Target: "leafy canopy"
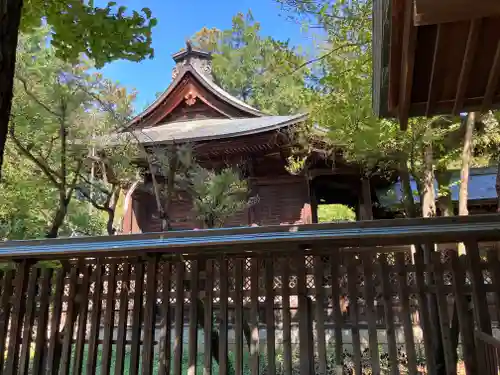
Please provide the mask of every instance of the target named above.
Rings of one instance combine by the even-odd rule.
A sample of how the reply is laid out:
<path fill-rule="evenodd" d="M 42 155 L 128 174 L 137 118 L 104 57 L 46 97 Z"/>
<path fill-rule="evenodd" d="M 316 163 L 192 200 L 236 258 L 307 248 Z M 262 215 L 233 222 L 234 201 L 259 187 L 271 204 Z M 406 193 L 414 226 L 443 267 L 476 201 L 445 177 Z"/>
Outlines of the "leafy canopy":
<path fill-rule="evenodd" d="M 51 26 L 52 34 L 50 41 L 57 51 L 57 56 L 68 61 L 77 62 L 82 52 L 93 60 L 98 68 L 106 63 L 118 59 L 125 59 L 133 61 L 139 61 L 146 57 L 153 57 L 152 40 L 152 29 L 157 23 L 149 8 L 142 8 L 140 12 L 136 11 L 128 12 L 126 6 L 118 6 L 115 1 L 108 2 L 106 6 L 102 7 L 95 6 L 94 1 L 66 0 L 25 0 L 21 25 L 23 32 L 30 32 L 46 23 Z"/>
<path fill-rule="evenodd" d="M 265 112 L 273 114 L 286 114 L 295 113 L 305 108 L 311 94 L 310 90 L 307 86 L 308 69 L 297 69 L 305 63 L 305 58 L 295 49 L 290 46 L 288 41 L 284 42 L 260 35 L 260 24 L 255 20 L 249 11 L 246 15 L 240 13 L 233 17 L 232 29 L 223 30 L 203 28 L 193 36 L 193 40 L 196 45 L 205 50 L 214 53 L 213 60 L 213 73 L 218 84 L 230 93 L 251 105 Z"/>

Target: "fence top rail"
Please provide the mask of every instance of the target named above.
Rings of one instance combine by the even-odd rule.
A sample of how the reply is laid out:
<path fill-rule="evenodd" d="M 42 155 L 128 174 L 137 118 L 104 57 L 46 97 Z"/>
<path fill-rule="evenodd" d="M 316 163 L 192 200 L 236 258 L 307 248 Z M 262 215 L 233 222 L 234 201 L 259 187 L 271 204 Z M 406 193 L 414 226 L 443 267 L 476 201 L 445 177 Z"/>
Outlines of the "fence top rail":
<path fill-rule="evenodd" d="M 500 240 L 500 214 L 454 217 L 421 219 L 404 219 L 304 225 L 290 225 L 185 231 L 112 236 L 82 237 L 21 241 L 6 241 L 0 244 L 0 259 L 27 258 L 56 258 L 63 257 L 137 255 L 146 252 L 157 252 L 181 254 L 196 253 L 213 250 L 231 253 L 250 251 L 268 251 L 291 249 L 291 245 L 302 247 L 321 243 L 330 246 L 379 246 L 453 242 L 464 242 L 478 240 L 487 241 Z"/>
<path fill-rule="evenodd" d="M 476 339 L 488 344 L 498 349 L 500 349 L 500 340 L 499 340 L 492 336 L 480 331 L 477 330 L 476 329 L 475 334 Z"/>

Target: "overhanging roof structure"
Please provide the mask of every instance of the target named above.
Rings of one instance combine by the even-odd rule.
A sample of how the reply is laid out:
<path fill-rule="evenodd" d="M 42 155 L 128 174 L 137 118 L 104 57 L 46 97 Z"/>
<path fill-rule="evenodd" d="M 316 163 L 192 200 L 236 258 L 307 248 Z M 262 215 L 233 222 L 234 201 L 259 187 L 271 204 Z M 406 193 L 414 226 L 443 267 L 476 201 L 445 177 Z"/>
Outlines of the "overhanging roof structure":
<path fill-rule="evenodd" d="M 374 24 L 373 49 L 373 104 L 375 113 L 383 118 L 394 117 L 399 119 L 402 129 L 406 128 L 409 116 L 432 116 L 438 114 L 457 114 L 470 111 L 482 111 L 500 106 L 500 0 L 374 0 L 373 20 Z"/>

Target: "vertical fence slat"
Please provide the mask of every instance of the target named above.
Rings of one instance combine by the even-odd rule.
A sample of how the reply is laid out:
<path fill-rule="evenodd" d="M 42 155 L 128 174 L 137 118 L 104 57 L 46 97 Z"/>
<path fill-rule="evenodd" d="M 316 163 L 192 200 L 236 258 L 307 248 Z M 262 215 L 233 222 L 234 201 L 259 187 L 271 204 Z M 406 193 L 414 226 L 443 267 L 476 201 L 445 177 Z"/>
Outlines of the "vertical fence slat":
<path fill-rule="evenodd" d="M 212 337 L 213 323 L 213 260 L 209 258 L 206 262 L 205 294 L 204 313 L 204 317 L 199 317 L 199 319 L 204 319 L 204 342 L 205 346 L 204 359 L 204 368 L 203 375 L 209 375 L 212 373 L 212 359 L 213 351 L 219 349 L 213 347 Z M 218 358 L 215 359 L 217 362 Z"/>
<path fill-rule="evenodd" d="M 300 373 L 307 374 L 313 371 L 314 359 L 310 345 L 309 319 L 309 303 L 307 293 L 305 259 L 303 254 L 298 254 L 295 256 L 297 275 L 297 283 L 298 305 L 299 329 L 300 367 Z"/>
<path fill-rule="evenodd" d="M 417 375 L 417 366 L 415 346 L 415 342 L 411 317 L 410 302 L 410 298 L 407 281 L 407 274 L 405 266 L 405 258 L 404 253 L 396 253 L 395 255 L 398 284 L 398 292 L 401 305 L 400 314 L 404 332 L 406 353 L 407 357 L 409 374 L 413 375 Z"/>
<path fill-rule="evenodd" d="M 235 290 L 234 294 L 235 314 L 235 341 L 236 339 L 235 348 L 235 375 L 243 375 L 243 309 L 242 292 L 243 284 L 242 286 L 243 269 L 242 265 L 243 259 L 238 258 L 234 260 L 234 270 Z"/>
<path fill-rule="evenodd" d="M 292 354 L 291 323 L 290 300 L 290 269 L 288 259 L 284 258 L 282 261 L 282 292 L 283 300 L 282 304 L 283 322 L 283 367 L 285 375 L 292 375 Z M 258 279 L 258 269 L 256 266 L 256 279 Z M 256 375 L 259 373 L 257 372 L 251 374 Z M 258 338 L 258 329 L 257 331 L 257 340 Z"/>
<path fill-rule="evenodd" d="M 189 326 L 188 357 L 188 375 L 196 375 L 197 359 L 198 328 L 198 308 L 197 304 L 198 298 L 199 269 L 198 264 L 198 260 L 195 259 L 191 260 L 190 281 L 190 297 Z"/>
<path fill-rule="evenodd" d="M 228 262 L 226 258 L 220 258 L 220 269 L 219 276 L 220 284 L 220 316 L 219 339 L 219 375 L 228 375 L 228 369 L 227 354 L 228 346 L 228 277 Z"/>
<path fill-rule="evenodd" d="M 106 306 L 104 316 L 104 333 L 102 353 L 101 375 L 109 375 L 110 371 L 112 350 L 112 340 L 114 324 L 114 305 L 116 285 L 116 273 L 117 267 L 116 263 L 110 263 L 109 266 L 110 270 L 107 283 L 107 287 Z"/>
<path fill-rule="evenodd" d="M 473 292 L 473 296 L 474 314 L 477 326 L 484 333 L 491 335 L 492 331 L 486 296 L 486 292 L 483 278 L 478 245 L 476 242 L 466 242 L 467 256 L 469 260 L 468 264 L 471 277 Z"/>
<path fill-rule="evenodd" d="M 157 264 L 157 257 L 150 258 L 147 263 L 147 274 L 146 297 L 144 317 L 144 333 L 142 357 L 142 374 L 147 375 L 152 374 L 153 365 L 154 345 L 155 314 L 156 296 L 156 292 L 157 286 L 156 282 Z"/>
<path fill-rule="evenodd" d="M 364 292 L 368 325 L 370 360 L 373 374 L 380 374 L 380 360 L 379 356 L 377 332 L 376 321 L 376 315 L 374 305 L 374 286 L 372 281 L 373 279 L 373 266 L 372 268 L 373 258 L 371 255 L 366 255 L 362 258 L 364 277 Z"/>
<path fill-rule="evenodd" d="M 498 258 L 499 254 L 499 250 L 495 248 L 494 250 L 488 251 L 487 255 L 489 268 L 491 275 L 494 292 L 496 308 L 496 314 L 497 322 L 500 322 L 500 263 Z"/>
<path fill-rule="evenodd" d="M 419 313 L 419 320 L 422 330 L 424 345 L 424 350 L 426 358 L 426 362 L 427 370 L 430 375 L 436 375 L 435 359 L 433 347 L 433 335 L 432 333 L 429 306 L 429 301 L 427 293 L 426 279 L 424 273 L 425 266 L 424 263 L 424 249 L 421 245 L 416 245 L 416 251 L 414 255 L 414 259 L 416 272 L 416 278 L 417 294 Z"/>
<path fill-rule="evenodd" d="M 316 327 L 317 339 L 316 337 L 318 351 L 319 371 L 319 375 L 325 375 L 327 370 L 326 347 L 325 325 L 324 320 L 325 315 L 324 302 L 324 289 L 323 284 L 324 270 L 322 258 L 321 256 L 314 256 L 314 276 L 316 304 L 315 313 Z"/>
<path fill-rule="evenodd" d="M 273 375 L 276 373 L 275 354 L 275 334 L 274 299 L 274 273 L 273 271 L 274 263 L 272 258 L 265 258 L 265 287 L 266 297 L 265 301 L 266 307 L 265 309 L 266 313 L 266 324 L 267 358 L 267 374 Z"/>
<path fill-rule="evenodd" d="M 128 297 L 130 285 L 130 267 L 127 259 L 124 259 L 121 283 L 122 283 L 119 298 L 119 314 L 117 326 L 116 360 L 115 365 L 115 375 L 120 375 L 124 373 L 125 345 L 126 347 L 126 333 L 128 313 Z"/>
<path fill-rule="evenodd" d="M 343 340 L 342 336 L 343 318 L 340 303 L 339 273 L 340 258 L 340 254 L 338 249 L 333 249 L 330 258 L 330 268 L 332 283 L 332 305 L 334 321 L 335 339 L 335 364 L 337 367 L 337 371 L 342 368 Z"/>
<path fill-rule="evenodd" d="M 102 306 L 101 301 L 103 289 L 103 283 L 102 278 L 105 268 L 101 263 L 101 260 L 97 260 L 97 262 L 94 274 L 94 290 L 92 298 L 92 308 L 90 320 L 91 322 L 88 349 L 88 354 L 86 368 L 86 375 L 93 375 L 96 371 L 98 348 L 98 342 L 101 323 L 101 314 Z"/>
<path fill-rule="evenodd" d="M 252 345 L 250 351 L 252 356 L 251 359 L 251 369 L 252 375 L 259 375 L 259 353 L 260 349 L 259 338 L 259 265 L 259 258 L 256 257 L 251 259 L 250 283 L 251 287 L 250 306 L 250 316 L 252 328 Z M 285 335 L 287 327 L 286 325 L 285 318 L 283 318 L 283 340 L 285 340 Z M 286 340 L 285 342 L 285 356 L 286 354 Z M 285 300 L 285 295 L 282 296 Z M 286 309 L 283 306 L 283 311 Z M 290 302 L 288 299 L 288 305 Z"/>
<path fill-rule="evenodd" d="M 70 373 L 70 369 L 72 349 L 72 344 L 74 328 L 75 312 L 75 300 L 77 296 L 79 279 L 79 271 L 77 266 L 75 264 L 70 271 L 69 291 L 66 314 L 63 332 L 62 343 L 61 365 L 60 374 L 66 375 Z"/>
<path fill-rule="evenodd" d="M 32 335 L 32 329 L 34 324 L 35 312 L 35 305 L 34 300 L 37 287 L 37 281 L 39 273 L 39 269 L 36 267 L 32 267 L 28 282 L 26 301 L 26 312 L 22 336 L 19 364 L 19 372 L 22 374 L 27 374 L 29 369 L 29 361 L 30 347 Z"/>
<path fill-rule="evenodd" d="M 382 298 L 384 306 L 384 312 L 388 349 L 390 371 L 391 375 L 399 375 L 398 359 L 398 355 L 396 343 L 396 335 L 394 321 L 395 318 L 393 308 L 392 295 L 392 291 L 389 276 L 389 268 L 387 264 L 387 258 L 385 254 L 382 254 L 379 259 L 380 271 L 379 275 L 380 275 L 382 290 Z"/>
<path fill-rule="evenodd" d="M 465 264 L 461 264 L 461 260 L 458 256 L 457 252 L 453 251 L 451 254 L 451 259 L 454 299 L 456 304 L 462 343 L 462 348 L 464 359 L 465 367 L 467 375 L 470 375 L 478 373 L 475 348 L 474 347 L 474 334 L 473 323 L 470 312 L 469 314 L 468 302 L 466 296 L 463 292 L 465 285 Z"/>
<path fill-rule="evenodd" d="M 25 314 L 26 301 L 25 300 L 25 294 L 28 282 L 28 278 L 30 267 L 26 260 L 18 265 L 15 281 L 15 290 L 11 316 L 11 324 L 9 332 L 9 341 L 5 373 L 9 375 L 17 372 L 19 360 L 19 350 L 23 318 Z"/>
<path fill-rule="evenodd" d="M 49 300 L 50 296 L 50 289 L 53 270 L 49 268 L 43 268 L 41 275 L 40 302 L 39 314 L 38 314 L 36 335 L 35 340 L 35 350 L 33 358 L 33 365 L 32 374 L 38 375 L 38 374 L 43 372 L 46 355 L 46 338 L 48 327 Z"/>
<path fill-rule="evenodd" d="M 60 337 L 59 332 L 62 313 L 62 300 L 64 292 L 65 280 L 66 273 L 64 269 L 60 267 L 57 271 L 56 275 L 52 310 L 51 314 L 50 325 L 51 326 L 50 330 L 49 343 L 47 353 L 47 374 L 58 374 L 59 369 L 57 366 L 60 360 L 56 359 L 56 355 L 60 355 L 60 353 L 56 353 L 56 349 L 60 344 Z"/>
<path fill-rule="evenodd" d="M 184 261 L 180 260 L 176 264 L 176 282 L 175 286 L 176 290 L 175 296 L 175 335 L 174 358 L 174 375 L 181 375 L 182 373 L 183 340 L 184 308 L 184 269 L 185 266 Z"/>
<path fill-rule="evenodd" d="M 351 330 L 353 350 L 355 374 L 361 374 L 362 369 L 361 358 L 361 352 L 360 339 L 358 315 L 359 314 L 357 282 L 358 282 L 357 260 L 352 255 L 348 261 L 347 270 L 348 284 L 349 304 L 349 308 L 351 324 Z"/>
<path fill-rule="evenodd" d="M 11 314 L 11 308 L 10 299 L 12 294 L 13 288 L 14 270 L 9 270 L 2 273 L 2 294 L 0 298 L 0 353 L 5 353 L 6 343 L 7 345 L 8 330 L 8 326 Z M 2 372 L 4 363 L 5 356 L 2 354 L 0 357 L 0 372 Z"/>
<path fill-rule="evenodd" d="M 132 343 L 131 342 L 130 369 L 129 368 L 130 374 L 139 374 L 140 354 L 140 349 L 141 331 L 143 320 L 143 295 L 144 273 L 144 265 L 141 259 L 135 259 L 135 267 L 134 284 L 135 288 L 134 293 L 133 311 L 131 335 Z"/>
<path fill-rule="evenodd" d="M 84 346 L 87 326 L 88 304 L 88 299 L 90 280 L 90 266 L 84 266 L 82 271 L 83 271 L 82 285 L 81 285 L 79 293 L 76 297 L 79 301 L 78 326 L 76 342 L 75 356 L 73 370 L 73 375 L 81 375 L 83 365 L 84 353 Z"/>
<path fill-rule="evenodd" d="M 448 373 L 456 373 L 456 365 L 454 358 L 450 336 L 450 324 L 448 310 L 448 304 L 445 293 L 443 289 L 443 275 L 444 269 L 441 263 L 441 254 L 435 251 L 432 256 L 435 286 L 441 329 L 441 338 L 443 343 L 445 362 Z"/>
<path fill-rule="evenodd" d="M 171 263 L 167 261 L 163 265 L 162 283 L 163 285 L 162 296 L 163 302 L 162 311 L 161 328 L 159 340 L 159 370 L 158 375 L 166 375 L 170 374 L 171 364 L 171 308 L 170 304 L 171 292 Z"/>

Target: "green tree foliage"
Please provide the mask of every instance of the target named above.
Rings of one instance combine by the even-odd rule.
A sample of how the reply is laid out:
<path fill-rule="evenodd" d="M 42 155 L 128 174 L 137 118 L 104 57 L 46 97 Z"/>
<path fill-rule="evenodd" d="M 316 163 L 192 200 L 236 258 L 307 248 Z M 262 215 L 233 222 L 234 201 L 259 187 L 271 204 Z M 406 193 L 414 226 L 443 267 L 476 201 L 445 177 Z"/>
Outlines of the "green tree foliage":
<path fill-rule="evenodd" d="M 35 196 L 45 194 L 44 198 L 38 201 L 44 209 L 46 224 L 35 228 L 44 228 L 47 237 L 57 237 L 71 220 L 66 219 L 71 212 L 74 222 L 70 225 L 72 233 L 89 234 L 85 227 L 92 228 L 96 227 L 88 217 L 88 206 L 73 199 L 76 191 L 84 192 L 85 177 L 93 163 L 100 165 L 100 180 L 120 186 L 131 167 L 128 152 L 132 148 L 127 145 L 113 148 L 112 153 L 89 155 L 90 138 L 116 130 L 117 126 L 113 118 L 103 110 L 103 104 L 108 103 L 117 111 L 129 107 L 129 98 L 123 90 L 96 74 L 89 73 L 92 65 L 85 61 L 72 65 L 58 58 L 54 48 L 47 46 L 47 30 L 39 30 L 35 33 L 21 37 L 16 75 L 15 96 L 10 131 L 11 144 L 9 148 L 21 158 L 24 168 L 24 179 L 17 179 L 14 175 L 10 188 L 18 190 L 22 196 L 28 191 Z M 33 229 L 35 235 L 39 235 L 43 229 Z M 97 192 L 102 193 L 105 189 L 101 186 Z M 84 213 L 80 208 L 84 206 L 86 209 Z M 74 206 L 76 211 L 70 211 Z"/>
<path fill-rule="evenodd" d="M 94 1 L 62 0 L 12 0 L 0 4 L 0 19 L 3 25 L 0 34 L 0 172 L 8 127 L 14 83 L 14 73 L 19 30 L 31 32 L 43 24 L 48 24 L 51 29 L 50 43 L 55 47 L 55 52 L 59 58 L 74 63 L 78 62 L 82 53 L 94 61 L 98 68 L 108 62 L 118 59 L 137 61 L 153 56 L 153 50 L 151 46 L 152 36 L 151 31 L 157 21 L 153 18 L 149 8 L 142 8 L 140 12 L 127 10 L 126 6 L 119 6 L 114 0 L 103 7 L 95 6 Z"/>
<path fill-rule="evenodd" d="M 227 219 L 248 206 L 248 185 L 246 181 L 240 178 L 238 173 L 230 169 L 225 169 L 219 172 L 212 171 L 199 167 L 192 174 L 190 187 L 189 191 L 193 201 L 193 209 L 196 220 L 202 223 L 207 228 L 222 227 Z"/>
<path fill-rule="evenodd" d="M 327 222 L 348 221 L 356 221 L 356 213 L 352 208 L 345 205 L 339 204 L 319 204 L 318 207 L 318 222 L 321 223 Z"/>
<path fill-rule="evenodd" d="M 218 84 L 230 93 L 251 105 L 265 112 L 273 114 L 285 114 L 296 113 L 305 107 L 311 96 L 311 90 L 306 87 L 309 71 L 305 65 L 306 60 L 298 51 L 290 46 L 288 42 L 279 41 L 272 38 L 260 36 L 260 23 L 255 20 L 249 11 L 246 15 L 240 13 L 233 17 L 232 28 L 227 30 L 210 29 L 204 28 L 194 35 L 193 40 L 196 45 L 203 49 L 214 53 L 213 62 L 213 73 Z"/>

